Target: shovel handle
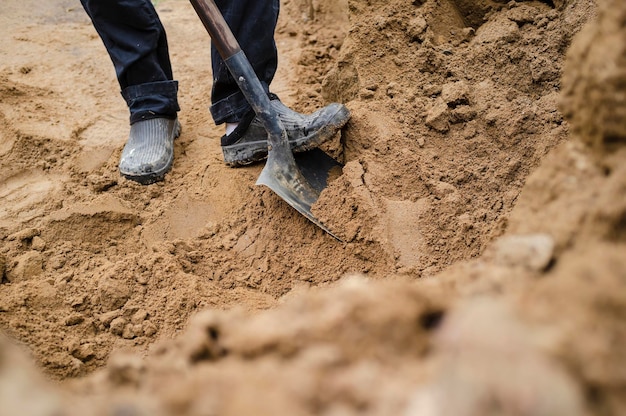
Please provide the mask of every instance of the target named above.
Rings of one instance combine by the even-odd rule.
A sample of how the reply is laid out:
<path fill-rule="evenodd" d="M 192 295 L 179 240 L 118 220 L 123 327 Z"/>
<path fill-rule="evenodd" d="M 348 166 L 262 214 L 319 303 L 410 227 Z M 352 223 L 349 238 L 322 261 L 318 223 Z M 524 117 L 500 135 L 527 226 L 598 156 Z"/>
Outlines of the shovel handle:
<path fill-rule="evenodd" d="M 210 36 L 221 57 L 225 60 L 241 51 L 240 46 L 215 3 L 213 0 L 190 0 L 191 3 Z"/>

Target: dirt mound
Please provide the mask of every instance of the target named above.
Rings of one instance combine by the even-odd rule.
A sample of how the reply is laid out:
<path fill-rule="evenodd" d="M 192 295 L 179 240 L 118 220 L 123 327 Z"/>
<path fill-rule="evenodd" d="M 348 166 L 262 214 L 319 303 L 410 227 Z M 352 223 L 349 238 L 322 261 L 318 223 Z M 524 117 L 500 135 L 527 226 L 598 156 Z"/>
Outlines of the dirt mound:
<path fill-rule="evenodd" d="M 176 163 L 164 183 L 143 187 L 119 178 L 116 165 L 125 134 L 126 113 L 101 43 L 81 11 L 58 0 L 59 9 L 41 9 L 38 23 L 24 28 L 8 18 L 0 68 L 1 183 L 0 234 L 0 329 L 29 348 L 47 376 L 64 380 L 62 393 L 44 384 L 34 390 L 45 411 L 60 409 L 67 413 L 198 414 L 421 414 L 444 415 L 505 414 L 533 415 L 620 414 L 624 409 L 624 307 L 626 189 L 624 116 L 625 6 L 618 0 L 598 1 L 598 19 L 578 33 L 597 13 L 591 0 L 539 1 L 285 1 L 277 34 L 282 63 L 275 90 L 287 103 L 306 112 L 328 101 L 345 101 L 353 114 L 348 126 L 325 150 L 345 162 L 343 171 L 324 192 L 314 211 L 344 242 L 336 241 L 295 212 L 268 190 L 253 187 L 261 166 L 234 170 L 222 165 L 217 137 L 207 111 L 210 78 L 206 37 L 190 6 L 182 0 L 161 1 L 157 7 L 170 35 L 175 74 L 180 79 L 183 134 L 176 144 Z M 25 365 L 0 360 L 0 381 L 34 377 Z M 36 414 L 21 401 L 10 402 L 11 413 Z M 52 42 L 61 46 L 47 61 L 40 58 Z M 0 358 L 15 354 L 3 340 Z M 24 10 L 12 3 L 9 9 L 18 18 Z"/>
<path fill-rule="evenodd" d="M 602 12 L 603 25 L 591 25 L 581 34 L 577 43 L 572 48 L 569 55 L 569 69 L 564 75 L 564 112 L 571 120 L 574 134 L 597 151 L 603 152 L 623 149 L 623 145 L 626 135 L 626 127 L 623 122 L 626 114 L 624 99 L 617 91 L 621 91 L 626 80 L 626 74 L 624 73 L 625 47 L 622 41 L 624 33 L 624 16 L 620 9 L 622 5 L 617 2 L 607 2 L 602 4 Z"/>

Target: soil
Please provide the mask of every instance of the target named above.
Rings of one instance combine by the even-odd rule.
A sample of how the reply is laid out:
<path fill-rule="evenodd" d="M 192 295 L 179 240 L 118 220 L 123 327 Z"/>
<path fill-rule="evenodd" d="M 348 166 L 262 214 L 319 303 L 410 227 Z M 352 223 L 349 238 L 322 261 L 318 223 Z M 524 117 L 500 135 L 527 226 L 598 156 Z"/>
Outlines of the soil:
<path fill-rule="evenodd" d="M 176 141 L 174 167 L 161 183 L 145 186 L 120 178 L 116 165 L 128 133 L 128 114 L 105 49 L 79 4 L 69 0 L 5 0 L 0 18 L 0 282 L 0 414 L 187 415 L 614 415 L 626 413 L 626 106 L 626 4 L 621 0 L 414 0 L 284 0 L 276 34 L 281 63 L 272 89 L 295 110 L 309 113 L 331 101 L 345 103 L 353 115 L 344 130 L 322 148 L 344 164 L 312 210 L 340 239 L 315 226 L 266 188 L 254 185 L 263 165 L 234 169 L 224 166 L 218 141 L 223 131 L 210 120 L 210 41 L 188 1 L 181 0 L 155 2 L 168 34 L 174 73 L 180 84 L 182 136 Z"/>

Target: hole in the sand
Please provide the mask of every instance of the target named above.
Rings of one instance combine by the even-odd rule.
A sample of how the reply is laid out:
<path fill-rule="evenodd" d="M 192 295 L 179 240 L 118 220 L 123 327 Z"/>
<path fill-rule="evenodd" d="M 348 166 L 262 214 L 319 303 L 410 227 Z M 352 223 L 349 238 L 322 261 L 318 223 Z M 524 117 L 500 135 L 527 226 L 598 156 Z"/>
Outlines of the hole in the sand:
<path fill-rule="evenodd" d="M 553 1 L 551 0 L 539 0 L 539 2 L 546 4 L 552 8 L 555 8 L 555 5 Z"/>
<path fill-rule="evenodd" d="M 598 386 L 594 385 L 590 385 L 586 386 L 586 391 L 585 393 L 588 401 L 591 403 L 600 404 L 603 400 L 603 395 L 601 390 Z"/>
<path fill-rule="evenodd" d="M 546 273 L 553 269 L 555 266 L 557 262 L 557 260 L 556 258 L 552 258 L 545 267 L 543 271 L 545 273 Z"/>
<path fill-rule="evenodd" d="M 444 317 L 445 313 L 443 310 L 435 310 L 431 311 L 428 311 L 420 316 L 420 323 L 421 327 L 427 330 L 432 330 L 437 329 L 440 325 Z"/>
<path fill-rule="evenodd" d="M 623 212 L 619 215 L 617 215 L 613 222 L 613 225 L 609 233 L 609 238 L 614 241 L 621 242 L 626 241 L 626 212 Z"/>
<path fill-rule="evenodd" d="M 209 327 L 208 330 L 208 334 L 211 340 L 213 341 L 217 341 L 219 337 L 219 331 L 214 327 Z"/>

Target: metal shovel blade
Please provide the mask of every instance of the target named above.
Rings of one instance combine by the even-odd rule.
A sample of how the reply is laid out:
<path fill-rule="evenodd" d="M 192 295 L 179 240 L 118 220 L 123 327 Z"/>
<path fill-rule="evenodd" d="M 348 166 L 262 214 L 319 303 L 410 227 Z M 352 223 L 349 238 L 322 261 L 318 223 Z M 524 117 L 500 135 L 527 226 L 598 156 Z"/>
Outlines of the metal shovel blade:
<path fill-rule="evenodd" d="M 342 241 L 335 235 L 317 218 L 311 213 L 311 208 L 318 200 L 321 192 L 327 185 L 328 178 L 333 169 L 340 169 L 341 165 L 321 150 L 316 149 L 296 155 L 298 161 L 297 165 L 292 153 L 271 150 L 265 166 L 255 184 L 267 186 L 281 198 L 303 215 L 336 239 Z"/>

